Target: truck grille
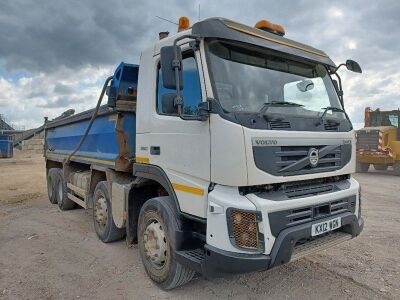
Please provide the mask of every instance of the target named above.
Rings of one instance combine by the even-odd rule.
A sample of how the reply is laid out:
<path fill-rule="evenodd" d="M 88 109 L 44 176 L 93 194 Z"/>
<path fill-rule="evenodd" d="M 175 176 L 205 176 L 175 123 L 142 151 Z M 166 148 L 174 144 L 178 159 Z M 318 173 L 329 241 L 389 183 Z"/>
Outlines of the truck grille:
<path fill-rule="evenodd" d="M 256 166 L 260 169 L 274 175 L 288 176 L 333 171 L 339 169 L 349 162 L 351 157 L 351 144 L 346 144 L 344 145 L 333 145 L 311 146 L 277 146 L 263 147 L 253 146 L 253 152 Z M 311 149 L 316 149 L 318 152 L 318 165 L 312 166 L 309 156 Z"/>
<path fill-rule="evenodd" d="M 346 212 L 355 213 L 356 197 L 355 195 L 349 197 L 325 203 L 304 207 L 269 213 L 268 216 L 269 218 L 271 231 L 274 236 L 278 236 L 279 233 L 284 229 L 289 227 L 294 226 L 335 215 Z"/>
<path fill-rule="evenodd" d="M 379 144 L 380 132 L 378 129 L 371 129 L 367 130 L 363 129 L 357 132 L 357 141 L 356 146 L 357 150 L 368 150 L 377 151 L 379 147 L 380 143 Z"/>

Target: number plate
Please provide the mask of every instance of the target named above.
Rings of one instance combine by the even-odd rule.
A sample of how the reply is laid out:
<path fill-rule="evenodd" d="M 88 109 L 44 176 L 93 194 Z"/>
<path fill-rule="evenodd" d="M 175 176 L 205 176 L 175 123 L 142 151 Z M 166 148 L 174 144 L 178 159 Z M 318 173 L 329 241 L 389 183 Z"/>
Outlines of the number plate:
<path fill-rule="evenodd" d="M 315 224 L 312 225 L 311 234 L 312 236 L 316 236 L 322 234 L 336 229 L 340 227 L 341 227 L 341 217 L 337 218 L 322 222 Z"/>

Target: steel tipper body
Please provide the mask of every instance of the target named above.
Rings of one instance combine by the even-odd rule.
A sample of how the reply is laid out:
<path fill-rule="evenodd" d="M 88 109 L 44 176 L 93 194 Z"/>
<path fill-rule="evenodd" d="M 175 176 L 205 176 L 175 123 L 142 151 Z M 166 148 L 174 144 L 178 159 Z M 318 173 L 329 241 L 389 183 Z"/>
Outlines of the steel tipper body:
<path fill-rule="evenodd" d="M 136 122 L 134 112 L 128 112 L 118 113 L 114 111 L 110 111 L 107 106 L 103 106 L 93 124 L 91 131 L 81 147 L 70 160 L 77 162 L 96 165 L 106 167 L 120 171 L 127 171 L 131 170 L 133 158 L 135 157 L 135 140 L 136 134 L 135 130 Z M 46 158 L 56 161 L 63 162 L 74 149 L 81 139 L 88 124 L 93 111 L 91 110 L 57 121 L 46 124 Z"/>
<path fill-rule="evenodd" d="M 343 95 L 340 80 L 334 81 L 331 76 L 338 76 L 336 66 L 324 52 L 282 37 L 283 27 L 263 21 L 254 28 L 225 19 L 213 18 L 195 24 L 189 29 L 186 18 L 180 21 L 180 31 L 177 35 L 164 38 L 142 53 L 136 91 L 128 83 L 121 95 L 118 80 L 110 82 L 108 105 L 116 116 L 130 122 L 135 119 L 135 139 L 129 140 L 133 129 L 121 130 L 129 135 L 125 143 L 136 147 L 123 156 L 117 142 L 120 131 L 104 124 L 111 117 L 100 113 L 98 127 L 96 121 L 82 146 L 67 163 L 47 158 L 48 173 L 62 172 L 54 189 L 58 203 L 63 207 L 64 190 L 72 201 L 93 207 L 95 229 L 100 239 L 108 243 L 126 234 L 128 242 L 136 242 L 147 274 L 163 288 L 170 289 L 185 283 L 197 272 L 210 276 L 268 269 L 357 236 L 363 227 L 359 184 L 351 176 L 355 169 L 355 139 L 352 125 L 343 107 Z M 98 158 L 116 162 L 119 158 L 131 162 L 132 171 L 81 159 L 95 157 L 94 148 L 99 150 Z M 47 130 L 47 153 L 51 153 L 50 145 L 56 145 L 63 126 L 56 126 L 54 134 Z M 135 97 L 135 113 L 123 111 L 128 94 Z M 100 139 L 101 125 L 110 134 L 107 139 L 112 145 L 103 146 L 104 139 Z M 347 60 L 347 69 L 362 72 L 357 63 Z M 57 147 L 60 153 L 72 151 L 75 146 L 65 146 Z M 92 132 L 94 136 L 91 143 L 87 142 Z"/>

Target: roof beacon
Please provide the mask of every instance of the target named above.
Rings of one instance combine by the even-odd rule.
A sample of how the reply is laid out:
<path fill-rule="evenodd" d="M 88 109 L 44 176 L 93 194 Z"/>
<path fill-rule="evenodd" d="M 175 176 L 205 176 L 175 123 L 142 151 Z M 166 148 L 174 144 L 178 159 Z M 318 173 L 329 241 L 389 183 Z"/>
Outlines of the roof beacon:
<path fill-rule="evenodd" d="M 276 34 L 280 36 L 284 36 L 285 34 L 285 29 L 280 25 L 272 23 L 266 20 L 260 20 L 255 24 L 255 28 L 266 31 L 271 33 Z"/>
<path fill-rule="evenodd" d="M 190 28 L 190 21 L 188 17 L 183 16 L 179 18 L 178 27 L 178 32 L 180 32 Z"/>

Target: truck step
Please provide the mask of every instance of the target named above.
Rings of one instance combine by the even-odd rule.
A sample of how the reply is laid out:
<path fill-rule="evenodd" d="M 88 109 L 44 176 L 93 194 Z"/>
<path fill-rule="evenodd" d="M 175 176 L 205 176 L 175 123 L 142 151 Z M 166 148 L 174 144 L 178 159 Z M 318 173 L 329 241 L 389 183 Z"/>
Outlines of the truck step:
<path fill-rule="evenodd" d="M 178 261 L 184 265 L 188 266 L 195 270 L 197 272 L 202 272 L 201 268 L 202 264 L 205 259 L 205 254 L 204 249 L 202 249 L 198 248 L 198 249 L 187 250 L 177 251 L 176 254 Z"/>
<path fill-rule="evenodd" d="M 350 234 L 338 231 L 327 235 L 322 237 L 317 238 L 313 240 L 305 242 L 304 244 L 296 245 L 293 251 L 291 261 L 296 260 L 313 253 L 328 249 L 334 246 L 339 243 L 343 242 L 352 238 Z"/>

